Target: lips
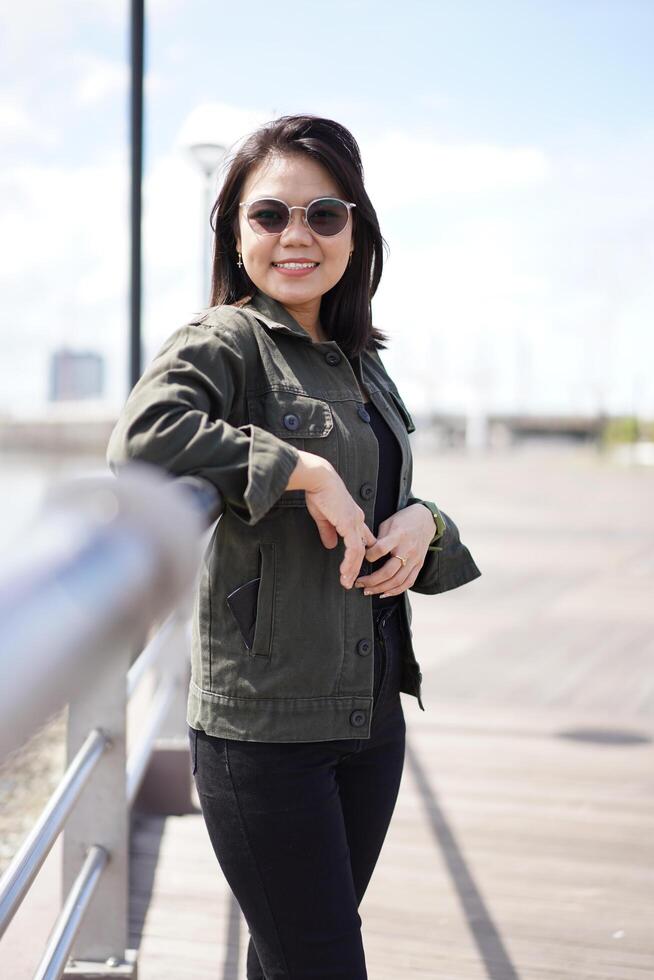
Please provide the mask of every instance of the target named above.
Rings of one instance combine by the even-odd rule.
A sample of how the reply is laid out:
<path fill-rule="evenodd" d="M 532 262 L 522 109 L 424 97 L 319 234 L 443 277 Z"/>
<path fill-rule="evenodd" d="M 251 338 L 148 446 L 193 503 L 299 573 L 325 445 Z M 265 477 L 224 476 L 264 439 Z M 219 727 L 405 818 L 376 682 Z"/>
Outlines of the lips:
<path fill-rule="evenodd" d="M 299 269 L 303 269 L 316 268 L 319 264 L 317 261 L 305 259 L 298 259 L 294 260 L 285 260 L 278 262 L 272 262 L 273 267 L 292 270 Z"/>

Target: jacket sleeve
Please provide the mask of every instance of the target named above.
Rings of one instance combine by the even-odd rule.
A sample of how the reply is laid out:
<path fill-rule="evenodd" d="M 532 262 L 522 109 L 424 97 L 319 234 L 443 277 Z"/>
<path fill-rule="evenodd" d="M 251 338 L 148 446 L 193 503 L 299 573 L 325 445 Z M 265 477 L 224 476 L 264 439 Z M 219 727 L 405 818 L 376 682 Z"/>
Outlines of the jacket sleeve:
<path fill-rule="evenodd" d="M 162 467 L 173 475 L 198 475 L 210 481 L 220 492 L 224 501 L 245 524 L 252 525 L 259 521 L 282 494 L 300 457 L 296 448 L 256 425 L 235 426 L 227 421 L 236 402 L 246 391 L 246 362 L 242 331 L 239 339 L 238 328 L 188 324 L 175 331 L 164 344 L 132 390 L 109 439 L 105 460 L 113 472 L 131 460 L 140 460 Z"/>
<path fill-rule="evenodd" d="M 445 530 L 442 537 L 438 540 L 438 550 L 428 550 L 420 572 L 410 590 L 423 594 L 438 594 L 458 587 L 478 578 L 481 574 L 467 547 L 461 542 L 458 529 L 452 518 L 439 508 L 445 523 Z M 409 495 L 406 506 L 414 503 L 421 502 L 421 498 Z"/>

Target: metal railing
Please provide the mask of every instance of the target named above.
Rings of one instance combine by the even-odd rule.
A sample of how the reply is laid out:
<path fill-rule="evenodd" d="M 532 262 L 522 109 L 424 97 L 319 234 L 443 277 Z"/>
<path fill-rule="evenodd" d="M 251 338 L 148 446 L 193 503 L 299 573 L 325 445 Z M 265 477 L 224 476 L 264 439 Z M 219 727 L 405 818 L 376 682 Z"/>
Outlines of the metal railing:
<path fill-rule="evenodd" d="M 23 901 L 59 834 L 63 831 L 63 891 L 66 896 L 34 977 L 50 980 L 64 976 L 134 976 L 137 953 L 128 947 L 129 816 L 150 762 L 155 741 L 163 734 L 180 739 L 186 756 L 185 711 L 191 595 L 207 530 L 222 511 L 222 498 L 211 484 L 193 476 L 172 480 L 156 468 L 132 462 L 115 478 L 108 474 L 91 475 L 56 486 L 48 495 L 39 518 L 22 543 L 20 556 L 5 556 L 0 594 L 0 762 L 58 711 L 68 704 L 67 751 L 69 763 L 51 798 L 0 880 L 0 937 Z M 155 670 L 159 681 L 135 742 L 127 755 L 127 711 L 143 679 Z M 184 758 L 190 789 L 190 767 Z"/>

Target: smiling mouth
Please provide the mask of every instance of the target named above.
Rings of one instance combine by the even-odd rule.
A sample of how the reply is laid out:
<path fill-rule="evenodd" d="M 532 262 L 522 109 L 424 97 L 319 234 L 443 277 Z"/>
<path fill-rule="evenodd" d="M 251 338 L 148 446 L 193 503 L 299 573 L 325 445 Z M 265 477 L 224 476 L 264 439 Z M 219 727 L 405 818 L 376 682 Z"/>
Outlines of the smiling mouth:
<path fill-rule="evenodd" d="M 282 262 L 273 262 L 272 265 L 278 268 L 293 270 L 309 269 L 317 267 L 320 263 L 316 262 L 299 262 L 286 261 Z"/>

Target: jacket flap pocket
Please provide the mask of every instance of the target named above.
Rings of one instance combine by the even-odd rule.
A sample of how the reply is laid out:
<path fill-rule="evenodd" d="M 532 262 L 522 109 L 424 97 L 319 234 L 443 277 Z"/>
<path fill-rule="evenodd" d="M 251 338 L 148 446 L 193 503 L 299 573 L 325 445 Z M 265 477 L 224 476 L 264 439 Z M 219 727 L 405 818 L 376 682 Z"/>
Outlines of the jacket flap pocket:
<path fill-rule="evenodd" d="M 411 415 L 405 405 L 398 392 L 389 387 L 388 391 L 399 413 L 402 418 L 406 428 L 409 433 L 413 432 L 416 428 Z"/>
<path fill-rule="evenodd" d="M 326 437 L 333 429 L 333 418 L 330 405 L 326 401 L 296 392 L 283 390 L 272 390 L 261 395 L 248 397 L 251 422 L 282 438 L 317 438 Z"/>

